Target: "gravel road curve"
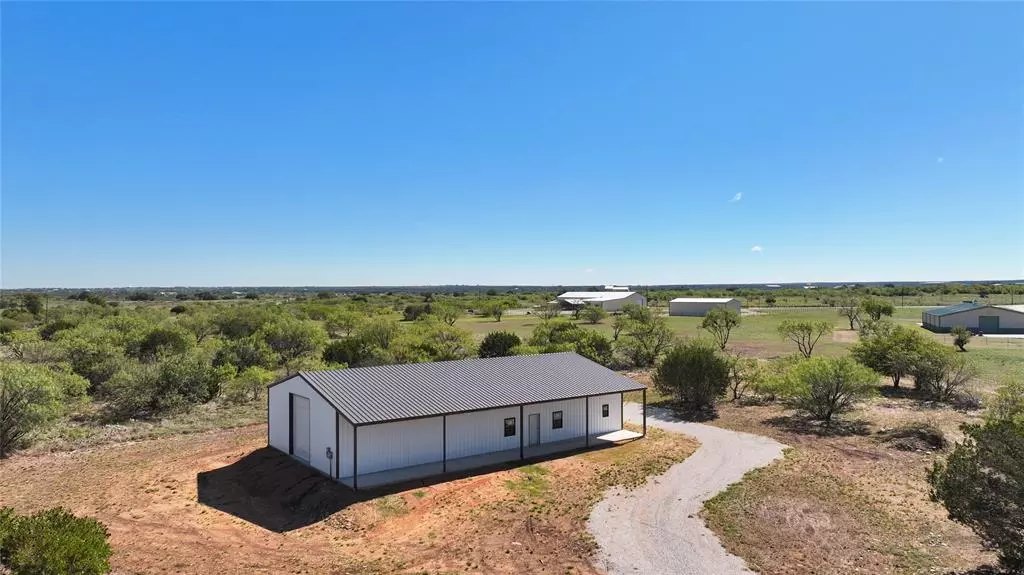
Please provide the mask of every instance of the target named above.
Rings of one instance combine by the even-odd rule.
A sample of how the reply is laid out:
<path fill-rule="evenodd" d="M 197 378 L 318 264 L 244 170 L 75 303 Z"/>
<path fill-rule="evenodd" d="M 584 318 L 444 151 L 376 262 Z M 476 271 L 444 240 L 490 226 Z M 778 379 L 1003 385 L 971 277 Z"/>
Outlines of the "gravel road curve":
<path fill-rule="evenodd" d="M 784 445 L 766 437 L 731 431 L 703 424 L 680 421 L 664 409 L 648 408 L 647 425 L 694 437 L 702 444 L 695 453 L 660 476 L 650 478 L 647 484 L 634 490 L 610 489 L 595 507 L 588 521 L 588 529 L 600 546 L 596 561 L 597 566 L 611 575 L 733 575 L 752 573 L 740 558 L 728 553 L 698 515 L 705 501 L 741 478 L 748 471 L 765 465 L 782 456 Z M 641 405 L 627 402 L 624 415 L 628 421 L 639 424 L 642 420 Z"/>

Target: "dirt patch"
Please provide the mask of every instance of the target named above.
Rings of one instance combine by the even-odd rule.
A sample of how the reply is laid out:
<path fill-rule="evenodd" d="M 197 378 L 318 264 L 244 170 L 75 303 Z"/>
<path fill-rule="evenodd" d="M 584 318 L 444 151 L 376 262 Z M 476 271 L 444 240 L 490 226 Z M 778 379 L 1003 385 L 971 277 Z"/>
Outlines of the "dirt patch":
<path fill-rule="evenodd" d="M 855 343 L 859 342 L 859 336 L 857 331 L 853 330 L 837 330 L 833 332 L 832 337 L 833 341 L 843 343 Z"/>
<path fill-rule="evenodd" d="M 944 509 L 927 498 L 926 470 L 940 453 L 930 450 L 899 451 L 886 446 L 879 431 L 914 422 L 942 421 L 941 428 L 955 427 L 966 416 L 952 410 L 923 412 L 901 402 L 883 400 L 888 404 L 880 411 L 874 404 L 845 418 L 856 423 L 858 434 L 820 434 L 789 423 L 800 420 L 791 412 L 776 405 L 750 406 L 722 405 L 714 425 L 766 435 L 792 446 L 785 460 L 755 472 L 710 502 L 705 511 L 710 527 L 720 535 L 726 547 L 765 574 L 826 573 L 911 573 L 968 569 L 993 561 L 970 530 L 947 519 Z"/>
<path fill-rule="evenodd" d="M 15 457 L 0 464 L 0 503 L 26 512 L 61 504 L 80 514 L 96 517 L 109 526 L 114 553 L 112 563 L 117 573 L 209 573 L 213 565 L 218 573 L 337 573 L 454 572 L 531 573 L 546 571 L 589 573 L 592 545 L 583 528 L 590 509 L 608 484 L 635 485 L 686 457 L 697 446 L 688 439 L 655 431 L 646 439 L 607 449 L 582 453 L 533 465 L 387 492 L 353 493 L 266 447 L 266 426 L 260 425 L 238 429 L 159 439 L 65 453 Z"/>

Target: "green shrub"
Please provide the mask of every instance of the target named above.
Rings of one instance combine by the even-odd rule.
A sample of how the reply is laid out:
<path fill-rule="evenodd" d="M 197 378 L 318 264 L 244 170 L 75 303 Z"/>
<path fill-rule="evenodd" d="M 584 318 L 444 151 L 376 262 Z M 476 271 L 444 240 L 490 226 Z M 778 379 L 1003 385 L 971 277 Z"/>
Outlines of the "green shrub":
<path fill-rule="evenodd" d="M 972 335 L 970 331 L 964 326 L 954 326 L 950 332 L 953 338 L 953 345 L 961 351 L 966 351 L 965 347 L 971 339 Z"/>
<path fill-rule="evenodd" d="M 965 440 L 957 444 L 947 460 L 936 463 L 930 471 L 928 479 L 931 486 L 931 497 L 945 506 L 951 519 L 968 525 L 989 545 L 999 550 L 1000 563 L 1012 573 L 1024 571 L 1024 421 L 991 420 L 982 425 L 964 425 Z"/>
<path fill-rule="evenodd" d="M 810 358 L 795 364 L 786 376 L 789 381 L 786 390 L 787 397 L 795 408 L 805 412 L 813 418 L 827 422 L 831 421 L 834 416 L 853 410 L 858 402 L 877 393 L 878 374 L 859 364 L 850 357 L 829 357 L 827 358 Z"/>
<path fill-rule="evenodd" d="M 58 374 L 48 367 L 17 362 L 5 362 L 0 371 L 0 458 L 8 456 L 11 452 L 28 444 L 35 433 L 53 424 L 65 411 L 65 400 L 84 396 L 87 383 L 82 378 L 69 374 Z"/>
<path fill-rule="evenodd" d="M 602 307 L 595 305 L 588 305 L 579 311 L 579 317 L 584 321 L 590 324 L 595 324 L 599 323 L 609 315 Z"/>
<path fill-rule="evenodd" d="M 715 345 L 705 340 L 698 339 L 677 344 L 669 350 L 654 372 L 652 379 L 657 390 L 671 395 L 679 402 L 692 409 L 706 409 L 712 407 L 717 399 L 725 392 L 729 385 L 730 363 L 728 359 L 719 354 Z"/>
<path fill-rule="evenodd" d="M 18 574 L 33 575 L 66 574 L 83 575 L 101 574 L 110 572 L 109 560 L 111 550 L 107 540 L 109 534 L 105 526 L 95 519 L 75 517 L 68 509 L 54 508 L 31 515 L 19 517 L 9 508 L 2 508 L 0 512 L 0 564 Z"/>
<path fill-rule="evenodd" d="M 915 379 L 915 387 L 925 399 L 948 403 L 968 400 L 970 396 L 966 387 L 976 374 L 976 370 L 966 357 L 958 354 L 949 348 L 933 341 L 921 349 L 912 372 Z"/>
<path fill-rule="evenodd" d="M 1024 379 L 1009 378 L 998 390 L 995 397 L 992 401 L 986 414 L 987 420 L 1000 421 L 1009 421 L 1024 424 Z"/>
<path fill-rule="evenodd" d="M 513 349 L 522 344 L 520 337 L 514 333 L 505 331 L 489 332 L 484 338 L 480 344 L 478 353 L 481 358 L 500 357 L 513 355 Z"/>
<path fill-rule="evenodd" d="M 269 383 L 274 380 L 274 373 L 258 367 L 251 367 L 242 372 L 236 377 L 225 383 L 223 394 L 225 401 L 232 403 L 244 403 L 256 401 L 261 398 Z"/>

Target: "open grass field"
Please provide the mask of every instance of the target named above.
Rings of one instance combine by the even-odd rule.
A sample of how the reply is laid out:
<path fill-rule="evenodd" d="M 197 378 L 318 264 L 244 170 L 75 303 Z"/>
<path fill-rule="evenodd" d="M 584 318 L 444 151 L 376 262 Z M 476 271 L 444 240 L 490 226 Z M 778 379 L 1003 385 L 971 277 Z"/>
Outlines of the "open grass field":
<path fill-rule="evenodd" d="M 339 573 L 357 575 L 400 573 L 595 573 L 588 560 L 594 547 L 584 528 L 590 509 L 608 486 L 635 486 L 691 454 L 697 445 L 684 437 L 652 430 L 645 440 L 526 465 L 437 482 L 357 495 L 267 447 L 264 424 L 235 429 L 125 443 L 61 454 L 18 455 L 0 465 L 0 506 L 10 505 L 22 513 L 60 504 L 103 521 L 110 529 L 115 573 Z"/>
<path fill-rule="evenodd" d="M 795 353 L 795 346 L 778 335 L 778 326 L 784 321 L 826 321 L 834 324 L 835 332 L 821 340 L 815 349 L 815 355 L 843 355 L 858 341 L 857 333 L 850 330 L 847 321 L 832 308 L 765 308 L 753 310 L 753 314 L 743 316 L 741 325 L 732 332 L 728 350 L 745 356 L 769 359 Z M 984 394 L 992 391 L 1006 374 L 1011 372 L 1024 373 L 1024 339 L 1013 339 L 974 337 L 968 345 L 968 355 L 978 369 L 977 390 Z M 526 341 L 541 319 L 528 315 L 506 315 L 499 323 L 489 318 L 468 317 L 458 320 L 456 325 L 471 332 L 478 341 L 491 331 L 512 331 Z M 679 337 L 686 338 L 700 337 L 702 318 L 686 317 L 667 317 L 668 324 Z M 920 323 L 922 308 L 897 308 L 892 320 L 904 325 L 916 326 Z M 612 336 L 612 318 L 607 318 L 595 326 L 580 321 L 580 326 Z M 922 332 L 952 347 L 952 338 L 947 334 L 935 334 L 920 328 Z"/>

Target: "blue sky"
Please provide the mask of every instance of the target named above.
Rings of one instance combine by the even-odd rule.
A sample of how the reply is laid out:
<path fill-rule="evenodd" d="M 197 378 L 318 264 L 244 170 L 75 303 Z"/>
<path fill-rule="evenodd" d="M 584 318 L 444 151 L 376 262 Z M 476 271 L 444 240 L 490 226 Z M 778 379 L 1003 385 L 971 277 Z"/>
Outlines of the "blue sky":
<path fill-rule="evenodd" d="M 415 4 L 261 3 L 5 3 L 2 20 L 2 286 L 303 285 L 683 283 L 1020 278 L 1024 267 L 1024 4 L 930 3 L 425 3 Z"/>

